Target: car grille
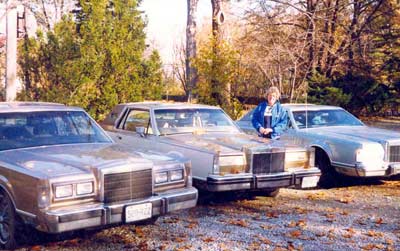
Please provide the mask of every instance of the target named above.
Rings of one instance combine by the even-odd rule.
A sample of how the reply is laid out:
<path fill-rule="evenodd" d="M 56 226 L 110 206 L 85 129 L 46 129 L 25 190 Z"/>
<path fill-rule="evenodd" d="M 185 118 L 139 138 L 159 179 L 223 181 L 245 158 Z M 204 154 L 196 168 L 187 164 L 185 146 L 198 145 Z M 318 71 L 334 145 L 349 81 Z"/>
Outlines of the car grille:
<path fill-rule="evenodd" d="M 395 145 L 393 146 L 389 146 L 389 162 L 400 162 L 400 145 Z"/>
<path fill-rule="evenodd" d="M 151 169 L 147 170 L 128 172 L 118 173 L 104 174 L 104 202 L 107 203 L 121 201 L 130 200 L 140 198 L 144 198 L 148 197 L 152 195 L 152 170 Z"/>
<path fill-rule="evenodd" d="M 253 173 L 256 174 L 264 174 L 282 172 L 284 171 L 284 167 L 285 153 L 283 152 L 278 152 L 274 153 L 261 153 L 253 154 L 252 163 Z"/>

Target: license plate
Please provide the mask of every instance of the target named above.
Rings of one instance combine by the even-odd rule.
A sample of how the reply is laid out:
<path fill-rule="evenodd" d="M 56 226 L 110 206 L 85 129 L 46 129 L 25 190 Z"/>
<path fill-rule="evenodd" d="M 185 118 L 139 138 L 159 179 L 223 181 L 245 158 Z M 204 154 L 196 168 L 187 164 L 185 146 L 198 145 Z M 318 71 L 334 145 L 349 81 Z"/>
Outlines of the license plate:
<path fill-rule="evenodd" d="M 127 206 L 125 209 L 125 222 L 129 222 L 138 221 L 150 218 L 152 217 L 152 203 L 144 203 L 146 204 L 133 205 Z"/>
<path fill-rule="evenodd" d="M 309 188 L 316 187 L 319 180 L 319 176 L 313 176 L 309 177 L 304 177 L 302 180 L 301 188 Z"/>

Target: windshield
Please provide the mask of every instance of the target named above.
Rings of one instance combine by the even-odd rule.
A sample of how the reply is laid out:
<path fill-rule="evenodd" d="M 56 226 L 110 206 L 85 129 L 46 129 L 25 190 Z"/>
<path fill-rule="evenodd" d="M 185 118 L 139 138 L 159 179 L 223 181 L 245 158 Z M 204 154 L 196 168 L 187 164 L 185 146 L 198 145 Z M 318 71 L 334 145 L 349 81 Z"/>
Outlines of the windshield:
<path fill-rule="evenodd" d="M 360 126 L 364 124 L 351 114 L 344 110 L 338 109 L 331 109 L 333 110 L 305 111 L 293 111 L 294 120 L 299 129 L 306 128 L 306 127 L 313 128 L 317 127 L 338 126 Z M 307 115 L 307 121 L 306 118 L 306 113 Z"/>
<path fill-rule="evenodd" d="M 50 145 L 65 144 L 105 142 L 111 142 L 102 129 L 97 126 L 87 114 L 81 111 L 44 111 L 46 112 L 12 113 L 0 113 L 0 150 L 5 150 L 30 147 Z"/>
<path fill-rule="evenodd" d="M 201 108 L 197 109 L 161 109 L 155 110 L 156 125 L 161 134 L 191 133 L 199 130 L 203 130 L 209 132 L 218 132 L 235 131 L 239 131 L 232 121 L 223 111 L 219 109 L 214 109 Z"/>

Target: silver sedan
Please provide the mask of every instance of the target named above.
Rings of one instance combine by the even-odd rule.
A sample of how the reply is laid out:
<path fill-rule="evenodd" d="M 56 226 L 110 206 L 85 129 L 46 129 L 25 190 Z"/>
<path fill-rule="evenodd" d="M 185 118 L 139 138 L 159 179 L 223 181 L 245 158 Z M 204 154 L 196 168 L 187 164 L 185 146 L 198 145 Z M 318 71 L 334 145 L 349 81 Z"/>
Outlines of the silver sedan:
<path fill-rule="evenodd" d="M 174 210 L 192 207 L 197 203 L 197 190 L 192 187 L 190 161 L 182 162 L 170 157 L 146 151 L 134 151 L 115 144 L 107 134 L 80 108 L 48 103 L 0 103 L 0 248 L 10 249 L 15 247 L 18 235 L 16 230 L 17 222 L 28 224 L 44 232 L 57 233 L 66 231 L 147 220 L 155 220 L 158 216 Z"/>
<path fill-rule="evenodd" d="M 281 187 L 315 187 L 319 179 L 320 171 L 314 167 L 314 150 L 294 145 L 287 145 L 281 142 L 250 136 L 243 133 L 225 113 L 218 107 L 196 104 L 152 102 L 144 102 L 140 103 L 130 103 L 117 105 L 101 124 L 118 143 L 134 148 L 139 146 L 145 149 L 162 152 L 172 156 L 179 156 L 189 158 L 192 163 L 194 185 L 198 188 L 212 192 L 241 190 L 248 191 L 262 191 L 265 195 L 275 196 Z"/>
<path fill-rule="evenodd" d="M 395 175 L 400 173 L 400 133 L 393 131 L 376 128 L 367 126 L 351 114 L 340 107 L 305 104 L 284 104 L 283 106 L 287 109 L 289 120 L 287 129 L 282 136 L 282 140 L 288 140 L 292 142 L 316 149 L 316 162 L 322 172 L 328 175 L 339 173 L 349 176 L 366 177 L 383 177 Z M 235 123 L 246 132 L 252 134 L 257 133 L 252 126 L 251 120 L 253 111 L 251 111 Z"/>

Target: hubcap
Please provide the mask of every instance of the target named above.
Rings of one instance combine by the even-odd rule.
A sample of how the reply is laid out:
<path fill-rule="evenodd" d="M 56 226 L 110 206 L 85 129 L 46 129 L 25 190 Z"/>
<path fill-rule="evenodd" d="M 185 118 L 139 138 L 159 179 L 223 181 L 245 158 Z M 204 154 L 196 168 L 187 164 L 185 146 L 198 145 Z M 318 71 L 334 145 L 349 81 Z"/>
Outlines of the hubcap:
<path fill-rule="evenodd" d="M 8 201 L 4 195 L 0 195 L 0 244 L 4 244 L 9 240 L 10 236 L 10 228 L 11 220 L 9 216 L 10 216 L 10 206 Z"/>

